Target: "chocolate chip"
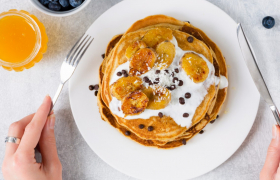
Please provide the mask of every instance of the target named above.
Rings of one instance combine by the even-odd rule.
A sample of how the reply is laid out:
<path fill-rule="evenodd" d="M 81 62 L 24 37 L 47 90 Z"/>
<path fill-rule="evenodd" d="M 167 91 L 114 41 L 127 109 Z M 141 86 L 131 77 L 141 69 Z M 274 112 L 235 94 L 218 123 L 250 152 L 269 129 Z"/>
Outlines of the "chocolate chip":
<path fill-rule="evenodd" d="M 181 80 L 179 80 L 179 82 L 178 86 L 182 86 L 183 85 L 183 81 Z"/>
<path fill-rule="evenodd" d="M 153 82 L 149 81 L 149 84 L 150 86 L 153 85 Z"/>
<path fill-rule="evenodd" d="M 183 146 L 184 145 L 186 145 L 186 140 L 184 138 L 182 141 Z"/>
<path fill-rule="evenodd" d="M 210 121 L 210 123 L 212 124 L 216 121 L 214 120 Z"/>
<path fill-rule="evenodd" d="M 217 120 L 219 117 L 219 115 L 217 115 L 216 118 Z"/>
<path fill-rule="evenodd" d="M 172 90 L 176 89 L 176 86 L 175 85 L 171 85 L 170 88 L 170 90 Z"/>
<path fill-rule="evenodd" d="M 97 84 L 95 85 L 94 86 L 94 90 L 98 90 L 99 89 L 99 85 Z"/>
<path fill-rule="evenodd" d="M 153 84 L 160 84 L 158 83 L 160 82 L 157 81 L 153 82 Z"/>
<path fill-rule="evenodd" d="M 141 129 L 142 129 L 146 126 L 142 124 L 141 124 L 140 123 L 138 127 Z"/>
<path fill-rule="evenodd" d="M 166 88 L 169 90 L 171 90 L 171 87 L 167 86 Z"/>
<path fill-rule="evenodd" d="M 97 96 L 98 92 L 99 91 L 95 91 L 95 96 Z"/>
<path fill-rule="evenodd" d="M 185 101 L 183 97 L 180 97 L 179 99 L 179 103 L 183 105 L 184 103 L 185 105 Z"/>
<path fill-rule="evenodd" d="M 156 72 L 154 73 L 159 74 L 160 72 L 160 70 L 156 70 Z"/>
<path fill-rule="evenodd" d="M 173 73 L 172 71 L 171 76 L 174 77 L 175 75 L 174 71 Z"/>
<path fill-rule="evenodd" d="M 126 131 L 125 134 L 127 136 L 129 136 L 131 134 L 130 131 Z"/>
<path fill-rule="evenodd" d="M 204 132 L 204 130 L 202 130 L 198 133 L 203 134 Z"/>
<path fill-rule="evenodd" d="M 179 69 L 177 67 L 175 70 L 176 73 L 179 73 Z"/>
<path fill-rule="evenodd" d="M 161 119 L 163 117 L 163 113 L 161 112 L 159 112 L 158 115 Z"/>
<path fill-rule="evenodd" d="M 92 85 L 90 85 L 89 88 L 89 90 L 92 90 L 90 91 L 94 90 L 94 86 Z"/>
<path fill-rule="evenodd" d="M 187 39 L 188 42 L 191 43 L 192 43 L 194 39 L 193 38 L 192 36 L 189 36 Z"/>
<path fill-rule="evenodd" d="M 145 83 L 146 82 L 147 83 L 151 81 L 149 79 L 146 75 L 143 79 Z"/>
<path fill-rule="evenodd" d="M 117 76 L 122 76 L 122 72 L 117 72 Z"/>
<path fill-rule="evenodd" d="M 105 54 L 103 54 L 100 56 L 104 59 L 105 58 Z"/>
<path fill-rule="evenodd" d="M 175 81 L 178 81 L 178 78 L 176 77 L 174 77 L 172 82 L 175 83 Z"/>
<path fill-rule="evenodd" d="M 148 129 L 148 131 L 153 131 L 154 130 L 153 126 L 149 126 Z"/>
<path fill-rule="evenodd" d="M 159 81 L 161 79 L 159 78 L 155 78 L 156 81 Z"/>
<path fill-rule="evenodd" d="M 123 75 L 124 77 L 128 77 L 128 74 L 125 70 L 125 74 L 124 72 Z"/>
<path fill-rule="evenodd" d="M 185 98 L 189 99 L 191 96 L 191 94 L 189 93 L 185 93 Z"/>
<path fill-rule="evenodd" d="M 124 77 L 128 77 L 128 74 L 126 70 L 123 70 L 121 71 Z"/>
<path fill-rule="evenodd" d="M 183 116 L 184 117 L 186 118 L 190 116 L 189 115 L 188 113 L 184 113 Z"/>
<path fill-rule="evenodd" d="M 167 70 L 164 70 L 168 75 L 169 71 Z"/>

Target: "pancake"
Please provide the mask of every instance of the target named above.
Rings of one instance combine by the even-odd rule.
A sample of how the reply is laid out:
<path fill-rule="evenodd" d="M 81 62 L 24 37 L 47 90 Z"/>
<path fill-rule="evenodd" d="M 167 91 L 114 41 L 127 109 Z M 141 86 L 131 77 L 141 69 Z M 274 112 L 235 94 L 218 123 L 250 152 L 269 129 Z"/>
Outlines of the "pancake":
<path fill-rule="evenodd" d="M 179 47 L 185 51 L 193 51 L 204 56 L 212 64 L 215 69 L 215 75 L 218 79 L 222 75 L 227 78 L 227 72 L 225 60 L 220 50 L 214 42 L 210 40 L 204 32 L 193 26 L 188 23 L 180 21 L 168 16 L 160 15 L 156 15 L 154 16 L 150 16 L 136 22 L 122 35 L 118 35 L 112 38 L 107 47 L 104 60 L 101 65 L 99 74 L 100 80 L 100 88 L 98 95 L 98 105 L 102 119 L 106 121 L 125 135 L 128 130 L 130 132 L 128 137 L 137 142 L 146 146 L 154 146 L 160 148 L 172 148 L 180 146 L 197 134 L 211 121 L 215 119 L 226 97 L 227 88 L 219 89 L 219 84 L 211 84 L 208 89 L 204 99 L 196 109 L 192 119 L 191 125 L 187 127 L 178 125 L 171 116 L 164 116 L 161 118 L 158 116 L 152 116 L 148 118 L 128 119 L 115 115 L 110 109 L 110 103 L 112 100 L 112 95 L 110 91 L 110 81 L 117 67 L 127 62 L 126 53 L 126 49 L 134 42 L 143 40 L 143 37 L 151 32 L 171 32 L 173 37 L 176 38 Z M 169 36 L 164 34 L 164 38 L 160 37 L 155 43 L 151 38 L 146 38 L 146 43 L 155 48 L 159 44 L 165 41 L 171 40 Z M 189 36 L 194 40 L 190 43 L 186 40 Z M 144 129 L 139 128 L 139 124 L 144 125 Z M 147 130 L 149 126 L 153 127 L 152 131 Z"/>

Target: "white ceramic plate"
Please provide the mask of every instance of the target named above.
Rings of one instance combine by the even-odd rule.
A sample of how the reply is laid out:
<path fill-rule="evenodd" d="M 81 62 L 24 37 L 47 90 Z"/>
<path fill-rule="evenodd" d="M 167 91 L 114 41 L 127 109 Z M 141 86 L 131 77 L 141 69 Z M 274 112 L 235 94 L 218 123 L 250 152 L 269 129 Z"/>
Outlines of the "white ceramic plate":
<path fill-rule="evenodd" d="M 236 23 L 224 12 L 215 6 L 204 0 L 152 0 L 143 0 L 139 1 L 133 0 L 119 2 L 99 17 L 91 26 L 88 31 L 95 39 L 82 60 L 70 82 L 69 89 L 71 108 L 78 127 L 82 135 L 94 152 L 110 165 L 120 171 L 126 174 L 139 179 L 167 180 L 184 179 L 190 179 L 199 176 L 212 170 L 224 162 L 237 150 L 244 140 L 250 130 L 255 118 L 257 111 L 260 97 L 255 87 L 245 64 L 239 48 L 236 33 Z M 89 85 L 98 83 L 98 69 L 102 60 L 101 56 L 104 52 L 107 44 L 114 35 L 123 33 L 136 21 L 150 15 L 163 14 L 171 16 L 183 21 L 189 21 L 195 26 L 203 30 L 221 49 L 227 61 L 229 76 L 229 91 L 227 99 L 220 114 L 220 118 L 213 124 L 207 125 L 204 134 L 196 136 L 184 146 L 169 150 L 165 150 L 143 146 L 125 137 L 107 123 L 101 120 L 97 105 L 97 102 L 93 92 L 88 89 Z"/>

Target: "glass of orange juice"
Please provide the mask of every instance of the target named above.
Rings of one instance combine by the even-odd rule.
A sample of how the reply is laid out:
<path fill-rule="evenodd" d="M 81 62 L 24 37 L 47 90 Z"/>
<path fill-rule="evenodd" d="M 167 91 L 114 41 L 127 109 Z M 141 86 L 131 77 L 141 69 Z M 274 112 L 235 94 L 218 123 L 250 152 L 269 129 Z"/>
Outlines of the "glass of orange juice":
<path fill-rule="evenodd" d="M 21 71 L 32 67 L 43 58 L 42 54 L 46 52 L 47 48 L 47 43 L 48 39 L 46 34 L 44 25 L 33 15 L 31 15 L 25 11 L 12 10 L 0 14 L 0 66 L 7 70 Z"/>

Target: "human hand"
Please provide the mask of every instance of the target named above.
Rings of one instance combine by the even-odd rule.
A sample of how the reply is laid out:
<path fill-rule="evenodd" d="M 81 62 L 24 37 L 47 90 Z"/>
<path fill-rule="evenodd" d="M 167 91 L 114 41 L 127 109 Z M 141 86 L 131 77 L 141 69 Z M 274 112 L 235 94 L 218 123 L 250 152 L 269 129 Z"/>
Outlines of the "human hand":
<path fill-rule="evenodd" d="M 42 104 L 39 108 L 36 113 L 28 116 L 12 124 L 9 129 L 8 136 L 16 137 L 22 140 L 19 144 L 11 143 L 6 143 L 6 149 L 4 161 L 2 166 L 2 170 L 5 180 L 62 180 L 62 167 L 57 153 L 55 137 L 54 133 L 55 117 L 52 113 L 48 118 L 48 116 L 52 102 L 50 97 L 46 96 Z M 42 163 L 37 163 L 35 157 L 35 151 L 34 149 L 37 145 L 39 141 L 40 150 L 42 157 Z"/>
<path fill-rule="evenodd" d="M 274 125 L 273 127 L 272 134 L 272 140 L 268 148 L 267 153 L 267 154 L 264 166 L 260 174 L 260 180 L 280 180 L 280 168 L 279 164 L 280 160 L 280 128 L 278 125 Z"/>

